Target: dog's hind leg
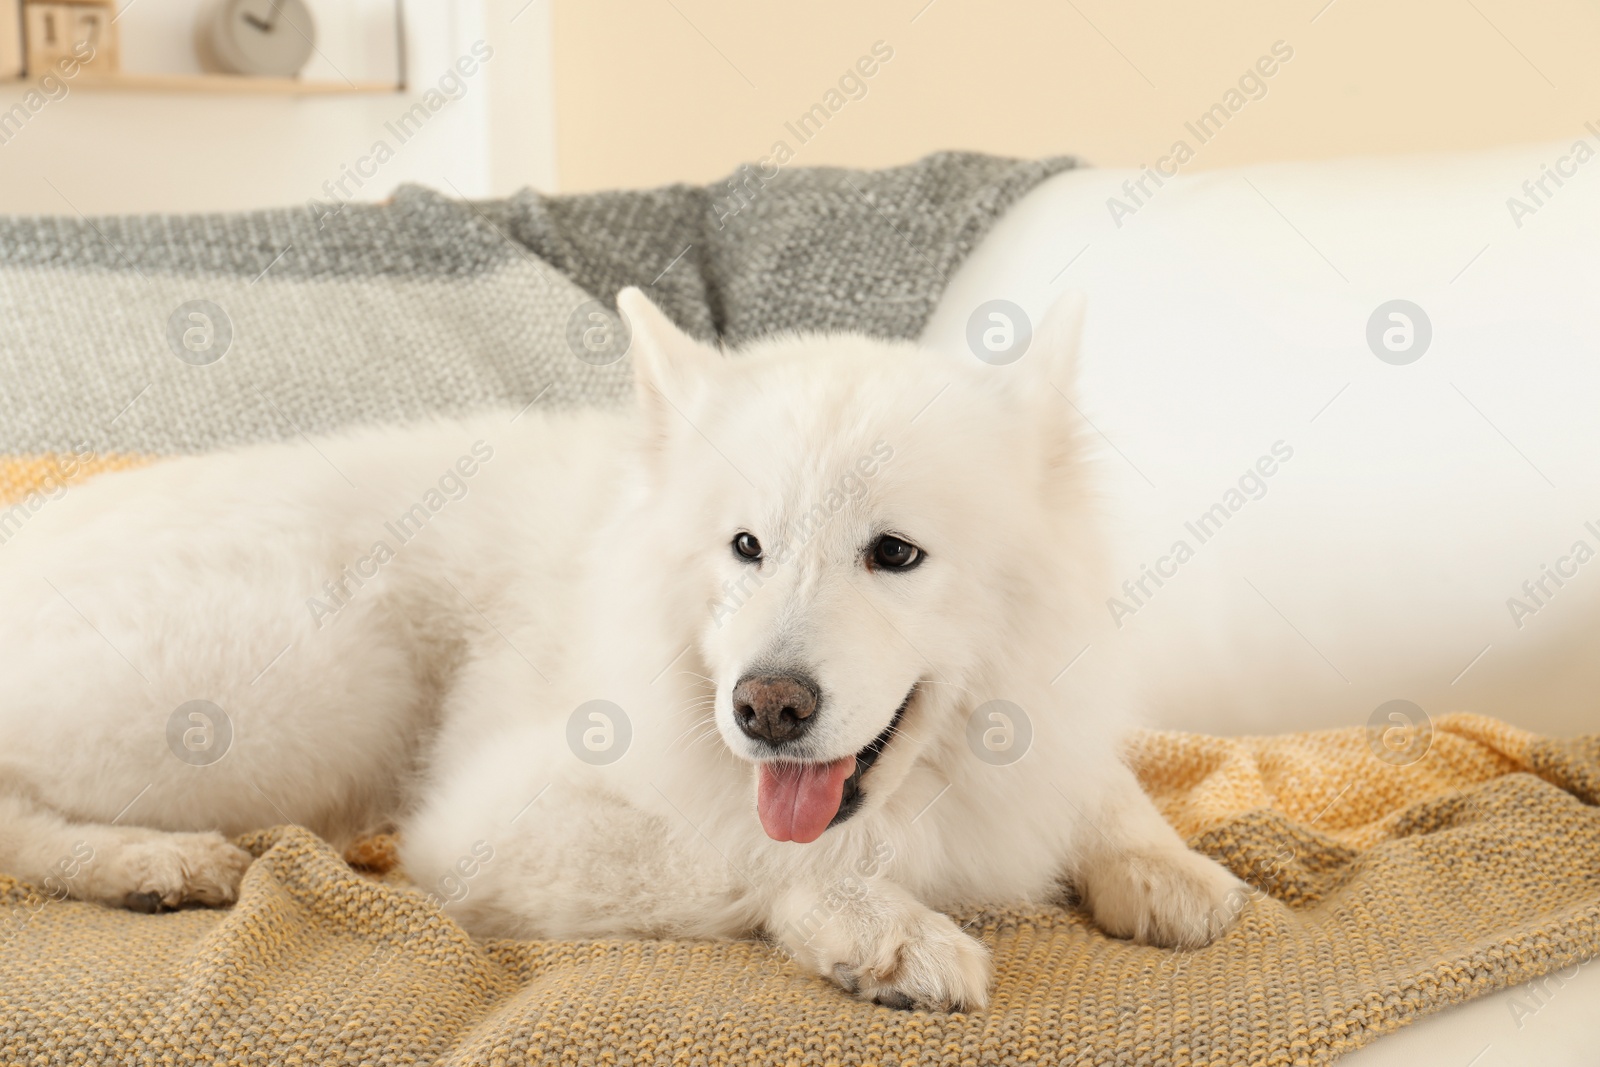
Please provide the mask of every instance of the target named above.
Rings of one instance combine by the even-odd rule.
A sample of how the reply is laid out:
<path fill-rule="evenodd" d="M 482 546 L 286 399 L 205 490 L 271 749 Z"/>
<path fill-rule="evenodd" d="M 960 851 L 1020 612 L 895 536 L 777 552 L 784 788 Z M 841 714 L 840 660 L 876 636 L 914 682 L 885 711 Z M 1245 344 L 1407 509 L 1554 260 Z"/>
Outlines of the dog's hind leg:
<path fill-rule="evenodd" d="M 0 795 L 0 870 L 34 886 L 49 898 L 90 900 L 141 911 L 153 911 L 190 904 L 221 905 L 236 900 L 240 881 L 252 857 L 215 832 L 181 833 L 99 823 L 73 822 L 18 795 Z"/>

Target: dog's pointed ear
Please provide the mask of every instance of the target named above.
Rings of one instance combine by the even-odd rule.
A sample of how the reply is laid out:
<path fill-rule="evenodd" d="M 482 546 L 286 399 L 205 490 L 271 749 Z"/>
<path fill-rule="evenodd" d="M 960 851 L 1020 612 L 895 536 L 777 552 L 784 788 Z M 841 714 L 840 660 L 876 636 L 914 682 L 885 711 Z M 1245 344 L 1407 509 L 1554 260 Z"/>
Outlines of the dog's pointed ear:
<path fill-rule="evenodd" d="M 1062 295 L 1046 313 L 1021 363 L 1032 364 L 1032 383 L 1028 391 L 1044 402 L 1045 426 L 1047 489 L 1057 500 L 1075 500 L 1076 482 L 1070 473 L 1078 469 L 1080 449 L 1075 426 L 1081 419 L 1076 403 L 1079 358 L 1087 300 L 1084 292 L 1072 290 Z"/>
<path fill-rule="evenodd" d="M 722 358 L 718 351 L 686 334 L 638 288 L 629 286 L 617 294 L 617 306 L 630 331 L 629 350 L 633 363 L 636 395 L 641 409 L 656 437 L 665 437 L 670 427 L 682 418 L 681 410 L 696 377 L 704 373 Z"/>
<path fill-rule="evenodd" d="M 1079 353 L 1087 304 L 1086 294 L 1077 290 L 1067 290 L 1049 309 L 1035 334 L 1032 344 L 1034 351 L 1025 356 L 1023 362 L 1034 362 L 1035 372 L 1069 396 L 1073 394 L 1077 374 Z"/>

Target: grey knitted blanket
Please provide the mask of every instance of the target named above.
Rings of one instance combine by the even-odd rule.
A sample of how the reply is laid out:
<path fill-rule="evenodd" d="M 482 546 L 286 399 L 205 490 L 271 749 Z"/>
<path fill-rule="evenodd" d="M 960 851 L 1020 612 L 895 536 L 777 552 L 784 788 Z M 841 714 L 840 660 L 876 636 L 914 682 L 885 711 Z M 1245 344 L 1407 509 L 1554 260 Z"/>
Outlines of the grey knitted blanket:
<path fill-rule="evenodd" d="M 628 392 L 628 363 L 611 330 L 617 289 L 638 284 L 690 332 L 732 343 L 780 329 L 850 329 L 891 337 L 916 336 L 952 272 L 999 215 L 1043 178 L 1074 165 L 1070 159 L 1029 162 L 947 152 L 887 171 L 791 168 L 768 178 L 748 167 L 714 186 L 550 197 L 531 192 L 489 203 L 462 203 L 410 186 L 385 205 L 350 205 L 328 216 L 301 207 L 233 215 L 0 219 L 0 454 L 79 453 L 156 455 L 200 451 L 370 423 L 405 421 L 496 405 L 606 403 Z"/>

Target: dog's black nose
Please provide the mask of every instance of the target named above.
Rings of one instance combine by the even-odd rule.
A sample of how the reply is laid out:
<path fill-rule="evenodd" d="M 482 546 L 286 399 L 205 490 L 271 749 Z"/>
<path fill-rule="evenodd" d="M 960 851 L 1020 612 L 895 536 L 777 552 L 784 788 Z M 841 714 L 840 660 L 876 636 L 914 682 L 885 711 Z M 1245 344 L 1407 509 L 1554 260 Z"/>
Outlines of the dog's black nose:
<path fill-rule="evenodd" d="M 792 673 L 748 674 L 737 683 L 732 695 L 734 714 L 740 729 L 751 738 L 775 744 L 793 740 L 803 735 L 814 723 L 820 700 L 820 690 L 810 678 Z"/>

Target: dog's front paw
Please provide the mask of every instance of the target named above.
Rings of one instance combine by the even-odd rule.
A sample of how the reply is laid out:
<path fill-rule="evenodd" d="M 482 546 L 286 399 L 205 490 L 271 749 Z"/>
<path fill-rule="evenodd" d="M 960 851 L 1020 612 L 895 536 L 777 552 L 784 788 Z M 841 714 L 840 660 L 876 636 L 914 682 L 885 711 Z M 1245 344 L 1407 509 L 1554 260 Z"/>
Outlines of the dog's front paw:
<path fill-rule="evenodd" d="M 1250 887 L 1211 859 L 1185 848 L 1161 848 L 1145 851 L 1126 851 L 1103 857 L 1084 873 L 1083 889 L 1095 921 L 1109 934 L 1160 947 L 1192 949 L 1208 944 L 1232 926 L 1250 897 Z"/>
<path fill-rule="evenodd" d="M 86 895 L 115 906 L 148 912 L 190 904 L 221 905 L 236 901 L 241 878 L 253 857 L 214 832 L 194 833 L 151 832 L 145 837 L 111 845 L 84 866 L 91 877 Z"/>
<path fill-rule="evenodd" d="M 850 957 L 825 966 L 824 973 L 849 992 L 882 1005 L 901 1010 L 970 1011 L 987 1005 L 991 969 L 988 949 L 962 931 L 947 915 L 925 909 L 898 917 L 874 938 L 859 941 Z"/>

